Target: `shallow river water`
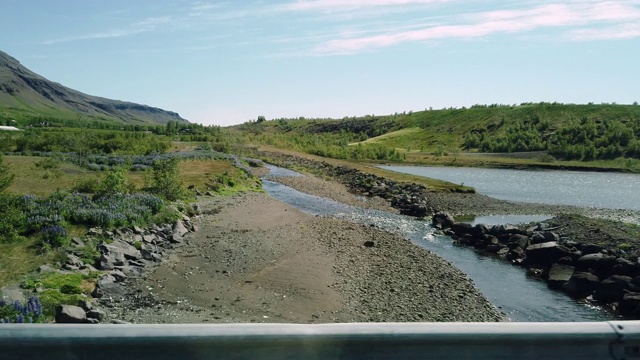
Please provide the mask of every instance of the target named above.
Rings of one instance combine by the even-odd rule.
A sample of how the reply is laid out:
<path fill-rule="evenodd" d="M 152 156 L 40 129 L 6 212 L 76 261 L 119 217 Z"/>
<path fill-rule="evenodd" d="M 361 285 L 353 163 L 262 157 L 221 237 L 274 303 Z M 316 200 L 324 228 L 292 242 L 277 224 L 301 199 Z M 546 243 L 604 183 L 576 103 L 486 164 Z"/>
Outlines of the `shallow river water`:
<path fill-rule="evenodd" d="M 514 201 L 550 204 L 569 205 L 610 209 L 640 210 L 640 175 L 635 174 L 586 172 L 572 171 L 542 171 L 448 167 L 389 166 L 379 166 L 384 169 L 409 174 L 433 178 L 473 187 L 480 193 L 498 199 Z"/>

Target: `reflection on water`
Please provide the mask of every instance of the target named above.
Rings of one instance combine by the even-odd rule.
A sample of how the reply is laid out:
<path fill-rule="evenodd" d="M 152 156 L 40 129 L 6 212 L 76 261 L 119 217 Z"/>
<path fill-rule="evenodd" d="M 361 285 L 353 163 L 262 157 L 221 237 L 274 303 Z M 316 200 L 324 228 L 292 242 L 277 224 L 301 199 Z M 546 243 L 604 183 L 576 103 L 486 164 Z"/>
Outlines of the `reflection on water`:
<path fill-rule="evenodd" d="M 541 171 L 448 167 L 380 166 L 385 169 L 415 175 L 433 178 L 474 187 L 479 193 L 499 199 L 514 201 L 615 209 L 640 210 L 640 175 L 634 174 L 586 172 L 570 171 Z"/>
<path fill-rule="evenodd" d="M 479 254 L 473 249 L 454 245 L 450 238 L 436 233 L 427 221 L 422 221 L 408 217 L 377 210 L 364 209 L 351 206 L 328 199 L 306 194 L 273 181 L 263 180 L 263 188 L 272 196 L 301 210 L 316 215 L 332 216 L 363 224 L 374 224 L 378 227 L 407 237 L 415 244 L 429 250 L 447 260 L 470 277 L 478 288 L 489 300 L 514 321 L 596 321 L 611 320 L 615 316 L 604 311 L 573 300 L 562 293 L 549 290 L 544 282 L 528 277 L 524 269 L 511 265 L 499 258 Z"/>

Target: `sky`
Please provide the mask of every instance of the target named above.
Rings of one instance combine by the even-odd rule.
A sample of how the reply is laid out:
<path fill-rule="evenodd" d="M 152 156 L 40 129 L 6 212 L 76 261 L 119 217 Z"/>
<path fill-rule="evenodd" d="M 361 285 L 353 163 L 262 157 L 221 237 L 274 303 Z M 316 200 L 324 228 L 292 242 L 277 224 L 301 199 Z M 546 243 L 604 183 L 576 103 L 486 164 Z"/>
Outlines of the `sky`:
<path fill-rule="evenodd" d="M 263 116 L 269 119 L 298 117 L 315 118 L 392 114 L 397 112 L 498 103 L 509 104 L 544 101 L 571 103 L 601 102 L 627 104 L 640 100 L 640 0 L 599 1 L 595 0 L 550 1 L 438 0 L 291 0 L 268 1 L 112 0 L 0 0 L 0 49 L 40 75 L 74 89 L 97 96 L 146 104 L 177 112 L 191 122 L 221 125 L 237 124 Z"/>

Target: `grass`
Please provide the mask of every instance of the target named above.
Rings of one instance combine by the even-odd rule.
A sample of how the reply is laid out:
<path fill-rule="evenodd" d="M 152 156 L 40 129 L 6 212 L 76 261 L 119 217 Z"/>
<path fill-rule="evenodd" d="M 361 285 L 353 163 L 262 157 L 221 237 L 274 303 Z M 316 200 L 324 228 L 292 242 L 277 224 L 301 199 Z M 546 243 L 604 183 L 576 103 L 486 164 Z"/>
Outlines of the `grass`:
<path fill-rule="evenodd" d="M 250 177 L 227 161 L 219 160 L 190 160 L 179 163 L 181 177 L 185 186 L 192 186 L 204 193 L 210 190 L 222 195 L 231 195 L 239 192 L 252 191 L 262 191 L 260 180 L 253 177 Z"/>
<path fill-rule="evenodd" d="M 95 288 L 96 280 L 100 273 L 95 272 L 87 275 L 76 273 L 65 274 L 53 273 L 38 274 L 27 278 L 21 283 L 21 287 L 30 290 L 41 289 L 39 295 L 43 308 L 44 314 L 49 318 L 53 316 L 55 311 L 55 306 L 62 304 L 76 305 L 79 300 L 85 299 L 92 293 Z"/>
<path fill-rule="evenodd" d="M 75 184 L 92 176 L 97 177 L 102 176 L 99 173 L 83 169 L 78 166 L 61 161 L 58 169 L 45 169 L 40 167 L 36 167 L 36 163 L 44 159 L 43 157 L 18 156 L 4 156 L 4 160 L 11 172 L 15 175 L 15 179 L 7 191 L 14 194 L 29 194 L 41 196 L 46 196 L 58 190 L 70 190 Z"/>
<path fill-rule="evenodd" d="M 55 262 L 55 260 L 63 257 L 65 255 L 61 252 L 53 251 L 45 253 L 41 253 L 36 246 L 37 239 L 33 238 L 17 243 L 4 244 L 0 243 L 0 287 L 6 286 L 21 280 L 25 275 L 34 271 L 41 265 Z"/>

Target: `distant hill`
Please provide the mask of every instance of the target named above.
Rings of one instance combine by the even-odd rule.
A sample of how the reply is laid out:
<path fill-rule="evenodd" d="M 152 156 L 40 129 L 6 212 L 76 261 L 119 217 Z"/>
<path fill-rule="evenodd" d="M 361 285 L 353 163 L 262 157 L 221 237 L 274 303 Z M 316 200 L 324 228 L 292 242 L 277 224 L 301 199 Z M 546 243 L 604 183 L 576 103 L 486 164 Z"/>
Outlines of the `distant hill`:
<path fill-rule="evenodd" d="M 321 120 L 282 119 L 238 126 L 238 128 L 254 131 L 260 126 L 265 134 L 287 133 L 291 139 L 294 134 L 301 136 L 323 135 L 335 145 L 344 144 L 345 138 L 351 145 L 362 144 L 375 144 L 394 149 L 432 152 L 439 151 L 496 152 L 501 153 L 539 151 L 546 151 L 560 159 L 592 160 L 625 157 L 640 158 L 640 105 L 596 104 L 578 104 L 544 103 L 525 103 L 518 105 L 476 105 L 470 108 L 433 110 L 378 116 L 371 115 L 358 118 L 347 118 L 340 120 L 325 119 Z"/>
<path fill-rule="evenodd" d="M 0 118 L 22 120 L 34 118 L 71 119 L 99 120 L 134 125 L 152 125 L 165 124 L 170 121 L 179 122 L 189 122 L 176 113 L 145 105 L 109 99 L 88 95 L 51 81 L 31 71 L 25 67 L 17 60 L 0 50 Z"/>

